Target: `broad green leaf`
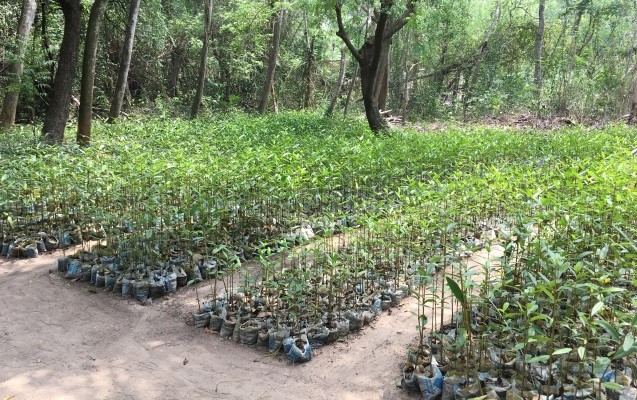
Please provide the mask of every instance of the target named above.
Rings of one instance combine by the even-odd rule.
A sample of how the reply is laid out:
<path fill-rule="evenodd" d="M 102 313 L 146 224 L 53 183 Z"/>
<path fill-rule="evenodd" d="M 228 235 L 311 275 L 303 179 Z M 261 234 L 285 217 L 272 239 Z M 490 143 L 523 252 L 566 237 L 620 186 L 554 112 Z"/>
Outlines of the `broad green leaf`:
<path fill-rule="evenodd" d="M 585 359 L 586 351 L 585 347 L 579 346 L 577 352 L 578 350 L 578 355 L 581 361 Z"/>
<path fill-rule="evenodd" d="M 456 298 L 461 304 L 465 304 L 465 299 L 464 294 L 457 283 L 452 279 L 450 277 L 446 277 L 447 282 L 452 292 Z"/>
<path fill-rule="evenodd" d="M 608 322 L 601 320 L 597 321 L 596 321 L 598 325 L 602 326 L 612 337 L 615 340 L 620 340 L 620 335 L 618 331 L 611 325 Z"/>
<path fill-rule="evenodd" d="M 551 354 L 554 355 L 560 355 L 568 353 L 573 349 L 570 348 L 563 348 L 556 350 Z"/>
<path fill-rule="evenodd" d="M 527 364 L 528 363 L 545 362 L 549 360 L 550 356 L 548 355 L 543 355 L 539 356 L 533 357 L 527 360 Z"/>
<path fill-rule="evenodd" d="M 628 352 L 631 348 L 633 345 L 635 340 L 632 332 L 629 332 L 626 336 L 623 343 L 622 347 L 625 352 Z"/>
<path fill-rule="evenodd" d="M 604 304 L 602 301 L 598 301 L 593 307 L 591 311 L 591 317 L 596 315 L 599 311 L 601 311 L 604 306 Z"/>
<path fill-rule="evenodd" d="M 623 386 L 615 382 L 603 382 L 602 385 L 607 389 L 619 391 L 621 391 L 623 390 Z"/>
<path fill-rule="evenodd" d="M 152 238 L 153 234 L 153 230 L 151 229 L 147 229 L 145 233 L 145 237 L 148 239 Z"/>

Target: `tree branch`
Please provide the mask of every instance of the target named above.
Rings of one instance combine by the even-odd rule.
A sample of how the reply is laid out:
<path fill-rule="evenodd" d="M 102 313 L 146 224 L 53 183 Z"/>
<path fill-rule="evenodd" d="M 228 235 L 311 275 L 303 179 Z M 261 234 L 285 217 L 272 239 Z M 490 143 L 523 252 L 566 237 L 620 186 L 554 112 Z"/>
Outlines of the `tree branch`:
<path fill-rule="evenodd" d="M 385 39 L 389 39 L 404 27 L 409 20 L 410 15 L 415 12 L 416 5 L 414 0 L 410 0 L 407 4 L 406 9 L 397 20 L 392 23 L 385 34 Z"/>
<path fill-rule="evenodd" d="M 337 21 L 339 30 L 337 31 L 336 35 L 341 38 L 347 47 L 359 64 L 363 64 L 363 58 L 359 51 L 354 46 L 348 36 L 345 30 L 342 18 L 341 7 L 338 3 L 335 6 Z"/>
<path fill-rule="evenodd" d="M 383 3 L 376 27 L 374 38 L 374 51 L 371 63 L 371 70 L 375 72 L 378 67 L 382 53 L 383 43 L 385 39 L 385 30 L 387 25 L 388 17 L 388 12 L 392 2 L 391 0 L 387 6 L 383 0 Z"/>

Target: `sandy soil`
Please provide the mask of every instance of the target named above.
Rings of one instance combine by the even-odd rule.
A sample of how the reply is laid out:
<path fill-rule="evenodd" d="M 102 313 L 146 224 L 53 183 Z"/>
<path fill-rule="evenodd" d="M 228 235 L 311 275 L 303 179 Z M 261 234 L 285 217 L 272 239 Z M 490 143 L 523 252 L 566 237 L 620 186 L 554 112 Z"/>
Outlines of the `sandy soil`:
<path fill-rule="evenodd" d="M 191 313 L 197 306 L 193 288 L 183 288 L 168 300 L 155 300 L 151 306 L 142 306 L 137 301 L 124 299 L 111 292 L 90 292 L 88 283 L 67 281 L 57 271 L 57 259 L 62 253 L 41 255 L 36 260 L 0 261 L 0 399 L 210 399 L 400 399 L 419 398 L 419 394 L 406 392 L 394 385 L 405 362 L 408 345 L 417 343 L 416 318 L 411 314 L 417 310 L 415 299 L 407 299 L 389 315 L 385 311 L 379 319 L 358 334 L 348 336 L 347 341 L 315 350 L 312 362 L 294 366 L 282 356 L 270 357 L 264 349 L 244 346 L 190 326 Z M 483 265 L 489 255 L 483 250 L 473 254 L 468 263 L 470 268 Z M 503 252 L 499 246 L 490 257 L 496 257 Z M 452 313 L 446 308 L 445 319 Z M 201 291 L 209 292 L 204 283 Z M 477 281 L 482 279 L 478 270 Z"/>
<path fill-rule="evenodd" d="M 158 301 L 149 306 L 143 306 L 133 300 L 125 300 L 110 292 L 90 293 L 86 283 L 66 281 L 57 271 L 57 253 L 41 256 L 34 260 L 5 261 L 0 264 L 0 399 L 196 399 L 203 398 L 226 399 L 405 399 L 419 397 L 395 387 L 395 380 L 406 357 L 406 347 L 416 339 L 414 300 L 407 300 L 389 316 L 384 312 L 380 319 L 357 335 L 350 335 L 348 341 L 318 349 L 312 362 L 295 366 L 282 357 L 268 357 L 265 350 L 241 345 L 194 328 L 187 323 L 196 303 L 193 288 L 183 289 L 171 299 Z"/>

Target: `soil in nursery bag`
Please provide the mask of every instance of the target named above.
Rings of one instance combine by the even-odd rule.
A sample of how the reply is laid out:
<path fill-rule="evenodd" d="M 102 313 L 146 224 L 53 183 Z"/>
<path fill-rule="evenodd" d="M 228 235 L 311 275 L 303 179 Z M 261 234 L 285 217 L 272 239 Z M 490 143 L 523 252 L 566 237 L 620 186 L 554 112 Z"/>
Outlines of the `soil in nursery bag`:
<path fill-rule="evenodd" d="M 436 399 L 442 395 L 443 387 L 443 376 L 434 359 L 433 359 L 431 364 L 427 367 L 419 366 L 414 373 L 414 376 L 420 390 L 425 400 L 431 400 Z"/>
<path fill-rule="evenodd" d="M 260 331 L 259 322 L 254 320 L 249 320 L 240 326 L 240 330 L 239 334 L 240 338 L 240 342 L 245 345 L 253 345 L 257 343 L 259 331 Z"/>
<path fill-rule="evenodd" d="M 146 302 L 149 296 L 149 288 L 150 286 L 148 281 L 146 280 L 142 280 L 144 281 L 139 281 L 134 284 L 135 298 L 140 302 Z"/>
<path fill-rule="evenodd" d="M 356 331 L 360 330 L 363 326 L 363 318 L 359 312 L 356 312 L 351 310 L 347 310 L 344 314 L 344 316 L 349 322 L 349 330 L 352 331 Z"/>
<path fill-rule="evenodd" d="M 66 266 L 66 271 L 65 278 L 68 279 L 75 279 L 80 277 L 82 273 L 82 265 L 80 261 L 75 259 L 69 259 Z"/>
<path fill-rule="evenodd" d="M 105 286 L 106 290 L 113 290 L 116 282 L 117 280 L 116 275 L 113 273 L 108 273 L 104 276 L 105 282 Z"/>
<path fill-rule="evenodd" d="M 268 331 L 269 335 L 268 349 L 270 353 L 278 352 L 283 346 L 283 341 L 290 336 L 290 329 L 284 325 L 277 328 L 273 327 Z"/>
<path fill-rule="evenodd" d="M 327 343 L 330 332 L 326 326 L 322 324 L 317 324 L 307 329 L 307 337 L 312 348 L 317 348 Z"/>
<path fill-rule="evenodd" d="M 67 268 L 69 261 L 68 257 L 59 257 L 57 260 L 57 268 L 59 272 L 67 273 Z"/>
<path fill-rule="evenodd" d="M 407 390 L 412 391 L 419 391 L 418 381 L 417 381 L 415 373 L 415 367 L 412 363 L 407 363 L 403 368 L 402 374 L 402 378 L 400 383 L 400 387 Z"/>
<path fill-rule="evenodd" d="M 209 329 L 216 332 L 219 332 L 226 318 L 227 314 L 227 310 L 225 308 L 221 308 L 212 312 L 209 325 Z"/>
<path fill-rule="evenodd" d="M 236 318 L 232 317 L 227 317 L 223 322 L 221 327 L 220 330 L 220 337 L 225 338 L 233 337 L 232 336 L 237 322 Z"/>
<path fill-rule="evenodd" d="M 194 313 L 192 314 L 193 320 L 193 324 L 195 328 L 204 328 L 208 326 L 210 321 L 211 313 L 211 312 L 206 311 L 204 312 L 200 312 Z"/>
<path fill-rule="evenodd" d="M 308 340 L 307 335 L 303 334 L 299 336 L 291 337 L 286 338 L 283 342 L 283 349 L 289 360 L 300 363 L 310 361 L 312 357 L 311 347 Z"/>

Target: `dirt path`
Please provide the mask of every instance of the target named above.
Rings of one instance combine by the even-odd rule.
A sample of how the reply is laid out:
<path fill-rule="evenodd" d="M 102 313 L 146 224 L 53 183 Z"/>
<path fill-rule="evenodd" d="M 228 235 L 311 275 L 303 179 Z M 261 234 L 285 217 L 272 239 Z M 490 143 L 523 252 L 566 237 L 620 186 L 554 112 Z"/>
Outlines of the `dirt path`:
<path fill-rule="evenodd" d="M 174 297 L 143 306 L 133 300 L 126 300 L 110 292 L 90 293 L 88 284 L 68 281 L 56 272 L 59 253 L 26 260 L 0 262 L 0 399 L 197 399 L 204 398 L 227 399 L 396 399 L 420 398 L 418 394 L 408 393 L 394 386 L 405 358 L 407 346 L 416 342 L 416 318 L 411 314 L 417 310 L 415 300 L 408 299 L 358 334 L 349 336 L 347 342 L 327 346 L 314 352 L 313 361 L 302 365 L 292 365 L 283 357 L 268 357 L 265 350 L 241 345 L 189 326 L 190 314 L 197 306 L 193 288 L 181 289 Z M 474 254 L 468 262 L 470 267 L 483 265 L 487 257 L 485 250 Z"/>
<path fill-rule="evenodd" d="M 348 341 L 317 350 L 312 361 L 303 365 L 292 365 L 282 357 L 267 357 L 264 350 L 243 346 L 193 328 L 185 323 L 196 302 L 192 289 L 181 290 L 174 298 L 145 307 L 132 300 L 124 300 L 112 293 L 90 293 L 86 283 L 69 282 L 56 272 L 56 257 L 60 254 L 41 256 L 34 260 L 0 262 L 0 399 L 195 399 L 204 398 L 227 399 L 394 399 L 419 398 L 395 387 L 394 381 L 405 358 L 407 345 L 415 340 L 415 319 L 409 312 L 416 309 L 413 300 L 408 300 L 390 316 L 385 314 L 373 325 L 358 335 L 352 335 Z"/>

